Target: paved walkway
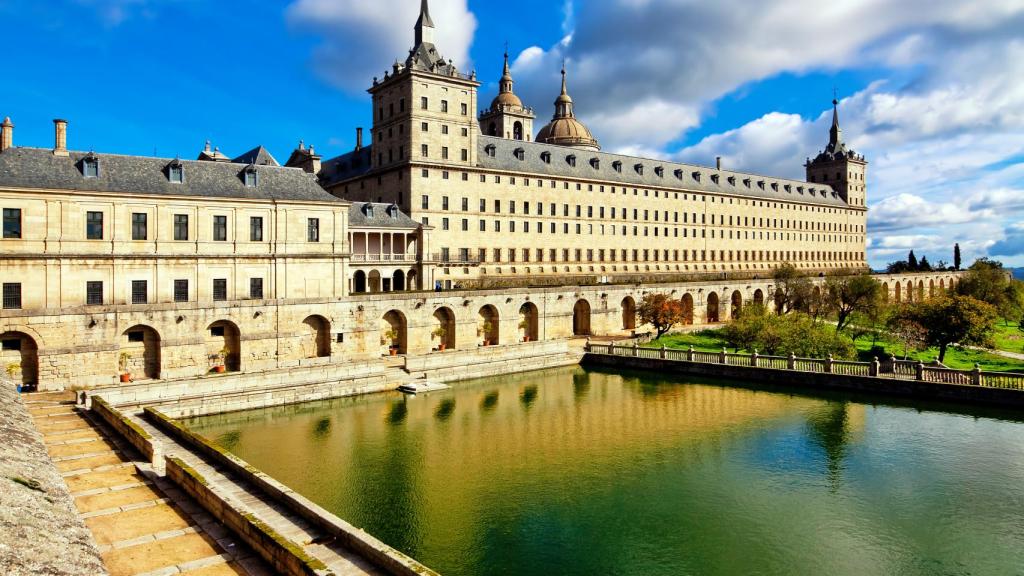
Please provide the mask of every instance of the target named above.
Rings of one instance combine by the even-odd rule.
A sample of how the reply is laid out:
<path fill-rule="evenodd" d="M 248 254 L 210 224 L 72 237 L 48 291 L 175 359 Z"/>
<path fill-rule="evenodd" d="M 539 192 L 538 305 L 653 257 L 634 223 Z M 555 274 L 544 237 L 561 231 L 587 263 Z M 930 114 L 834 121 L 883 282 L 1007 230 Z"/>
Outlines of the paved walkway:
<path fill-rule="evenodd" d="M 387 573 L 378 569 L 360 555 L 337 542 L 331 537 L 292 513 L 282 505 L 266 499 L 258 488 L 213 465 L 203 457 L 164 433 L 143 418 L 132 418 L 156 440 L 161 443 L 164 454 L 177 456 L 202 475 L 209 485 L 218 493 L 234 503 L 237 508 L 249 511 L 280 534 L 303 547 L 308 554 L 321 560 L 336 576 L 383 575 Z"/>
<path fill-rule="evenodd" d="M 275 573 L 245 545 L 235 540 L 233 534 L 207 514 L 189 497 L 164 478 L 158 477 L 144 465 L 137 466 L 134 460 L 142 458 L 107 427 L 75 409 L 72 393 L 45 393 L 26 396 L 26 403 L 51 457 L 67 484 L 80 514 L 93 535 L 105 565 L 112 576 L 186 574 L 190 576 L 210 576 L 233 575 L 267 576 Z"/>

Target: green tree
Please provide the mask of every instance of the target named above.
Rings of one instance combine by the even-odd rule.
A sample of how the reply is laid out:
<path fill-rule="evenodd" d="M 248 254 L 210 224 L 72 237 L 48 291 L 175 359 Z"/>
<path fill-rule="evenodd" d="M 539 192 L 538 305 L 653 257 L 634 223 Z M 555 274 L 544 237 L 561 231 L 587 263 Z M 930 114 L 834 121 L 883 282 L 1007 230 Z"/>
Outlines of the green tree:
<path fill-rule="evenodd" d="M 926 349 L 927 331 L 916 316 L 912 314 L 911 305 L 903 305 L 898 307 L 890 308 L 890 312 L 886 320 L 886 325 L 890 334 L 903 344 L 903 359 L 907 358 L 910 351 L 920 351 Z"/>
<path fill-rule="evenodd" d="M 907 263 L 909 271 L 917 271 L 920 269 L 918 260 L 913 250 L 911 250 L 908 256 Z"/>
<path fill-rule="evenodd" d="M 929 272 L 933 271 L 933 267 L 928 260 L 926 255 L 921 257 L 918 267 L 918 271 L 925 272 Z"/>
<path fill-rule="evenodd" d="M 685 317 L 685 312 L 682 303 L 664 294 L 651 293 L 645 295 L 637 311 L 642 323 L 649 324 L 656 328 L 658 338 L 670 331 L 673 327 L 683 322 Z"/>
<path fill-rule="evenodd" d="M 787 314 L 795 310 L 809 310 L 812 303 L 813 285 L 810 278 L 798 270 L 791 263 L 784 263 L 775 269 L 773 273 L 773 279 L 775 283 L 774 299 L 777 313 L 782 314 Z"/>
<path fill-rule="evenodd" d="M 958 243 L 956 243 L 954 247 L 954 263 L 953 265 L 955 270 L 958 271 L 961 269 L 962 260 L 961 259 L 961 251 Z"/>
<path fill-rule="evenodd" d="M 949 345 L 975 345 L 990 346 L 992 342 L 992 334 L 997 317 L 996 309 L 987 303 L 966 295 L 952 295 L 933 299 L 907 306 L 902 313 L 905 318 L 922 326 L 925 331 L 925 342 L 929 345 L 939 347 L 938 361 L 943 363 Z"/>
<path fill-rule="evenodd" d="M 831 355 L 838 358 L 852 358 L 855 350 L 851 341 L 827 326 L 817 323 L 807 314 L 799 312 L 783 315 L 770 314 L 761 306 L 749 306 L 722 330 L 724 337 L 728 345 L 738 350 L 757 350 L 768 355 L 793 354 L 803 357 L 821 358 Z"/>
<path fill-rule="evenodd" d="M 859 275 L 853 276 L 843 275 L 829 277 L 826 282 L 826 288 L 823 294 L 825 308 L 827 312 L 835 314 L 837 318 L 836 333 L 841 332 L 848 323 L 854 313 L 860 313 L 869 314 L 882 303 L 882 286 L 878 281 L 869 275 Z"/>
<path fill-rule="evenodd" d="M 1001 262 L 996 261 L 985 258 L 981 258 L 976 261 L 962 278 L 957 286 L 956 292 L 961 295 L 970 296 L 994 307 L 1002 313 L 1016 316 L 1015 307 L 1020 305 L 1020 293 L 1013 285 L 1010 275 Z"/>

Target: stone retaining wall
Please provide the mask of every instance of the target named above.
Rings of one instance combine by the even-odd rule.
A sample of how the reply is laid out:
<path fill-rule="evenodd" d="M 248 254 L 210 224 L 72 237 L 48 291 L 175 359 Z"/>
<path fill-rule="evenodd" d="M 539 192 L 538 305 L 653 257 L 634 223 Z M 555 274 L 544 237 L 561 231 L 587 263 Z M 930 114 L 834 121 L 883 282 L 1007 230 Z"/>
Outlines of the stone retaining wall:
<path fill-rule="evenodd" d="M 160 443 L 156 441 L 144 430 L 115 408 L 111 407 L 102 397 L 92 397 L 90 410 L 115 430 L 130 444 L 134 447 L 151 463 L 160 464 L 162 460 L 162 449 Z"/>
<path fill-rule="evenodd" d="M 230 502 L 224 499 L 213 490 L 202 476 L 178 458 L 169 456 L 166 460 L 166 476 L 194 499 L 215 518 L 230 529 L 280 573 L 289 576 L 324 576 L 333 575 L 321 561 L 308 555 L 299 545 L 282 536 L 268 526 L 251 515 L 240 511 Z"/>
<path fill-rule="evenodd" d="M 15 393 L 15 383 L 0 379 L 0 574 L 7 576 L 94 576 L 107 574 L 90 533 L 79 517 L 62 476 L 52 462 L 20 394 Z"/>
<path fill-rule="evenodd" d="M 991 405 L 1006 408 L 1024 408 L 1024 392 L 1016 390 L 910 380 L 794 371 L 756 367 L 692 362 L 588 353 L 583 360 L 583 365 L 608 367 L 619 369 L 626 368 L 716 378 L 724 378 L 742 381 L 814 389 L 840 390 L 876 394 L 881 394 L 920 399 Z"/>
<path fill-rule="evenodd" d="M 266 497 L 282 504 L 292 512 L 323 530 L 345 546 L 361 555 L 380 567 L 397 576 L 428 576 L 436 574 L 428 568 L 327 511 L 204 437 L 189 430 L 184 426 L 156 409 L 146 408 L 145 413 L 147 419 L 176 440 L 199 452 L 217 466 L 259 488 Z"/>

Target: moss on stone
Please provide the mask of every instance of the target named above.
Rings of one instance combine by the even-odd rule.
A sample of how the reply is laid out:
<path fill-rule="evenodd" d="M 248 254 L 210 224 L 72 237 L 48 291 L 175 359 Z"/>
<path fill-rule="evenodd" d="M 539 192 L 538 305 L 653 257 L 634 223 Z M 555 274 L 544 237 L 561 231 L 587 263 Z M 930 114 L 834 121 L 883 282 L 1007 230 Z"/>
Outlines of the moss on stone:
<path fill-rule="evenodd" d="M 283 536 L 271 527 L 250 513 L 246 512 L 240 512 L 242 516 L 256 528 L 276 543 L 298 559 L 309 568 L 316 571 L 326 570 L 327 566 L 320 560 L 309 555 L 303 548 L 293 541 Z"/>
<path fill-rule="evenodd" d="M 111 406 L 101 397 L 92 397 L 93 406 L 98 405 L 111 414 L 126 426 L 141 437 L 152 442 L 152 437 L 142 428 L 119 411 Z"/>

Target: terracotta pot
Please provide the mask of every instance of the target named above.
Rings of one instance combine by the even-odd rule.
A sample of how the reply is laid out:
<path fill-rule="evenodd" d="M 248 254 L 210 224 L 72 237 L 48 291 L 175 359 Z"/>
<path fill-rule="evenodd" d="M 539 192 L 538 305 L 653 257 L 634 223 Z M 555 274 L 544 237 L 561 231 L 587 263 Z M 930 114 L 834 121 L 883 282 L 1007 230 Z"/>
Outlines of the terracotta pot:
<path fill-rule="evenodd" d="M 120 382 L 123 383 L 127 383 L 131 382 L 131 374 L 126 373 L 120 375 Z"/>
<path fill-rule="evenodd" d="M 446 350 L 446 344 L 440 344 L 439 347 L 439 351 L 443 352 L 444 351 Z"/>
<path fill-rule="evenodd" d="M 396 356 L 397 354 L 397 349 L 395 348 L 390 348 L 389 351 L 390 356 Z"/>
<path fill-rule="evenodd" d="M 525 343 L 530 341 L 530 337 L 528 336 L 525 337 L 524 336 L 522 341 Z"/>
<path fill-rule="evenodd" d="M 486 340 L 484 340 L 483 345 L 485 347 L 487 347 L 491 345 L 490 341 Z"/>
<path fill-rule="evenodd" d="M 225 373 L 226 369 L 226 367 L 222 365 L 214 367 L 214 372 L 217 373 Z"/>

